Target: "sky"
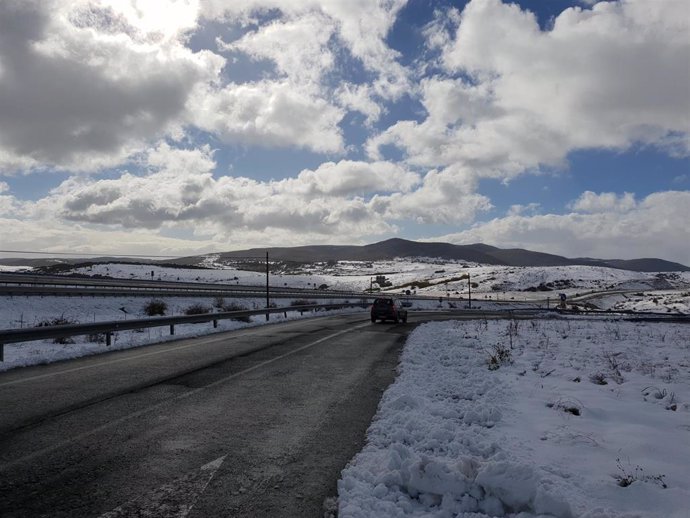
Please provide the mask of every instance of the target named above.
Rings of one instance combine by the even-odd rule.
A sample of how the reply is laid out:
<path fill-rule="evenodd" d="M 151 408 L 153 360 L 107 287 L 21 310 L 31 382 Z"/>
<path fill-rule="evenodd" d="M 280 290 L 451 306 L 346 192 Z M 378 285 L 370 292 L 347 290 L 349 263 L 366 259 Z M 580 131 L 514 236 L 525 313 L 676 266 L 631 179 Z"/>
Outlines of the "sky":
<path fill-rule="evenodd" d="M 451 1 L 439 0 L 1 0 L 0 5 L 0 249 L 56 253 L 189 255 L 254 247 L 370 243 L 394 237 L 461 244 L 481 242 L 505 248 L 521 247 L 573 257 L 623 258 L 657 257 L 690 265 L 690 5 L 684 0 L 524 0 L 514 3 L 491 0 Z"/>

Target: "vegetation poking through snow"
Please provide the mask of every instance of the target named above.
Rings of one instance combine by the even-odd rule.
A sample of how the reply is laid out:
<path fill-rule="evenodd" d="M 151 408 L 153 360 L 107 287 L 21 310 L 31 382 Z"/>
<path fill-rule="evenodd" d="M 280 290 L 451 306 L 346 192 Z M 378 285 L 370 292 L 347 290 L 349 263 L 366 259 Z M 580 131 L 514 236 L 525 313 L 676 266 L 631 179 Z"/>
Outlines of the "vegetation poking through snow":
<path fill-rule="evenodd" d="M 211 312 L 212 308 L 202 304 L 193 304 L 184 309 L 184 315 L 193 315 L 206 314 Z"/>
<path fill-rule="evenodd" d="M 45 327 L 66 325 L 79 323 L 75 320 L 72 320 L 63 316 L 62 316 L 44 320 L 40 321 L 35 327 Z M 73 344 L 74 342 L 73 338 L 69 337 L 60 337 L 53 339 L 53 343 L 58 344 Z"/>
<path fill-rule="evenodd" d="M 164 300 L 154 299 L 145 304 L 143 311 L 145 315 L 150 316 L 164 316 L 168 308 L 168 305 Z"/>

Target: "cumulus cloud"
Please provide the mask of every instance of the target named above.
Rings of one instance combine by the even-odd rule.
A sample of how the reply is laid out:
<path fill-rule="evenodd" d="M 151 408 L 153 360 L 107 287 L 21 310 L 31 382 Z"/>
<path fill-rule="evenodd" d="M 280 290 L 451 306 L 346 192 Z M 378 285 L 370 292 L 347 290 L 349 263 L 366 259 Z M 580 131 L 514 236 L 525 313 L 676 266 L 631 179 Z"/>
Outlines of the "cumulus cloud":
<path fill-rule="evenodd" d="M 346 112 L 306 90 L 297 89 L 287 81 L 268 81 L 240 84 L 232 83 L 221 88 L 205 87 L 199 89 L 189 101 L 188 108 L 192 122 L 201 129 L 214 133 L 227 143 L 238 143 L 263 147 L 299 147 L 322 153 L 340 153 L 345 150 L 342 132 L 338 125 Z"/>
<path fill-rule="evenodd" d="M 70 2 L 9 0 L 0 4 L 0 144 L 0 169 L 47 165 L 79 170 L 91 170 L 118 163 L 139 149 L 151 139 L 177 131 L 188 98 L 196 85 L 213 80 L 223 63 L 223 58 L 204 51 L 194 53 L 183 46 L 177 36 L 196 24 L 196 14 L 192 10 L 174 11 L 179 2 L 170 2 L 177 24 L 153 24 L 154 19 L 144 15 L 152 10 L 143 7 L 138 17 L 130 16 L 131 6 L 117 1 L 105 6 L 75 0 Z"/>
<path fill-rule="evenodd" d="M 466 231 L 436 238 L 460 244 L 481 242 L 502 247 L 523 247 L 573 257 L 587 256 L 609 259 L 618 258 L 627 259 L 645 257 L 659 257 L 690 265 L 690 228 L 684 223 L 690 219 L 690 191 L 666 191 L 651 194 L 621 213 L 619 197 L 617 203 L 609 204 L 609 210 L 605 210 L 604 204 L 600 204 L 595 212 L 587 213 L 550 214 L 529 216 L 513 215 L 478 224 Z M 585 193 L 580 199 L 595 199 L 589 194 Z"/>
<path fill-rule="evenodd" d="M 406 169 L 399 165 L 388 162 L 376 162 L 370 163 L 357 161 L 343 160 L 337 163 L 331 162 L 322 163 L 316 170 L 303 170 L 296 179 L 287 180 L 283 183 L 296 192 L 307 194 L 324 194 L 336 196 L 349 196 L 358 195 L 363 196 L 377 192 L 392 192 L 396 191 L 407 192 L 420 182 L 419 175 Z"/>
<path fill-rule="evenodd" d="M 185 229 L 199 236 L 237 236 L 245 232 L 270 232 L 282 229 L 281 242 L 295 240 L 295 234 L 321 239 L 335 236 L 356 241 L 365 235 L 379 235 L 396 230 L 389 212 L 379 210 L 380 205 L 373 201 L 374 195 L 387 196 L 394 192 L 409 192 L 421 182 L 418 175 L 398 165 L 385 162 L 362 162 L 345 160 L 325 163 L 314 170 L 305 169 L 297 177 L 263 182 L 248 178 L 228 176 L 214 177 L 215 162 L 210 147 L 183 150 L 162 144 L 144 157 L 145 174 L 122 173 L 117 179 L 98 179 L 77 176 L 67 179 L 40 201 L 23 203 L 22 209 L 27 219 L 44 219 L 52 216 L 63 221 L 81 224 L 102 225 L 111 228 Z"/>
<path fill-rule="evenodd" d="M 627 192 L 621 195 L 614 193 L 595 193 L 591 191 L 586 191 L 569 206 L 574 210 L 580 212 L 594 213 L 607 212 L 626 212 L 634 209 L 637 205 L 633 194 Z"/>
<path fill-rule="evenodd" d="M 332 68 L 335 59 L 328 44 L 337 28 L 333 19 L 319 12 L 309 12 L 301 16 L 287 19 L 275 20 L 257 29 L 230 43 L 219 41 L 219 49 L 225 51 L 241 51 L 256 60 L 270 60 L 274 62 L 278 71 L 289 79 L 298 83 L 316 84 L 320 83 L 322 75 Z"/>
<path fill-rule="evenodd" d="M 392 219 L 411 219 L 419 223 L 434 223 L 459 224 L 472 222 L 478 213 L 489 210 L 492 206 L 488 198 L 476 192 L 477 182 L 477 176 L 469 170 L 455 167 L 450 167 L 443 170 L 432 170 L 426 174 L 420 187 L 408 193 L 398 192 L 385 196 L 377 196 L 373 201 L 377 210 Z"/>
<path fill-rule="evenodd" d="M 279 0 L 241 0 L 230 2 L 219 0 L 207 0 L 202 3 L 202 15 L 212 19 L 222 17 L 233 20 L 257 21 L 255 16 L 263 14 L 279 12 L 284 16 L 294 19 L 313 17 L 315 12 L 327 17 L 335 23 L 338 36 L 352 55 L 361 62 L 366 69 L 378 74 L 380 80 L 375 84 L 379 94 L 394 97 L 403 93 L 408 82 L 406 70 L 396 61 L 399 54 L 386 44 L 385 39 L 396 19 L 398 13 L 407 0 L 385 0 L 378 2 L 367 0 L 297 0 L 286 2 Z"/>
<path fill-rule="evenodd" d="M 400 97 L 408 87 L 407 71 L 397 61 L 398 56 L 384 41 L 404 0 L 375 3 L 359 0 L 357 5 L 335 1 L 275 2 L 210 2 L 167 0 L 153 4 L 144 0 L 130 2 L 79 0 L 12 0 L 0 3 L 0 173 L 56 168 L 92 172 L 122 164 L 163 137 L 182 141 L 194 126 L 219 138 L 225 144 L 303 148 L 318 153 L 343 154 L 346 148 L 340 124 L 348 110 L 362 111 L 371 123 L 383 112 L 382 101 Z M 207 23 L 219 21 L 242 29 L 236 40 L 219 41 L 216 48 L 192 51 L 189 39 Z M 232 56 L 238 54 L 274 64 L 275 70 L 258 80 L 243 81 L 234 77 Z M 325 77 L 335 68 L 338 57 L 357 60 L 368 73 L 367 80 L 356 84 Z"/>
<path fill-rule="evenodd" d="M 402 147 L 411 163 L 430 166 L 457 164 L 471 166 L 484 176 L 509 177 L 542 165 L 560 165 L 570 151 L 589 148 L 626 149 L 635 143 L 652 144 L 676 156 L 690 153 L 690 112 L 688 102 L 688 56 L 690 52 L 690 21 L 684 1 L 653 2 L 634 0 L 598 3 L 590 8 L 569 8 L 556 17 L 550 30 L 541 30 L 534 15 L 514 4 L 505 4 L 497 0 L 472 0 L 461 14 L 453 12 L 451 32 L 446 32 L 448 23 L 432 24 L 427 31 L 430 45 L 440 50 L 439 64 L 446 73 L 424 79 L 420 95 L 428 116 L 422 123 L 401 120 L 368 142 L 369 155 L 380 159 L 382 145 Z"/>

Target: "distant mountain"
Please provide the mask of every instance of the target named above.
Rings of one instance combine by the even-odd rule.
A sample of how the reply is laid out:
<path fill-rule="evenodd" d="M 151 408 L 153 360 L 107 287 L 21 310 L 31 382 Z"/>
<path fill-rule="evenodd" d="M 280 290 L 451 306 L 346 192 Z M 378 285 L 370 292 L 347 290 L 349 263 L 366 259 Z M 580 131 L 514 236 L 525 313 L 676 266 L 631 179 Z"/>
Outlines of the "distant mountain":
<path fill-rule="evenodd" d="M 345 260 L 364 261 L 390 260 L 396 258 L 424 257 L 464 261 L 495 265 L 516 266 L 556 266 L 579 265 L 606 267 L 644 272 L 690 271 L 688 267 L 681 264 L 659 259 L 605 260 L 586 258 L 569 259 L 561 256 L 522 249 L 503 249 L 483 244 L 460 245 L 438 242 L 419 242 L 396 238 L 362 246 L 345 246 L 323 245 L 268 248 L 261 248 L 221 253 L 218 262 L 230 261 L 250 257 L 264 258 L 267 251 L 271 260 L 298 262 L 319 262 Z M 205 256 L 194 256 L 180 259 L 164 261 L 179 264 L 199 265 Z"/>
<path fill-rule="evenodd" d="M 232 262 L 248 258 L 264 258 L 267 251 L 271 260 L 304 263 L 348 260 L 353 261 L 377 261 L 398 258 L 424 257 L 463 261 L 494 265 L 517 266 L 556 266 L 579 265 L 607 267 L 642 272 L 657 272 L 690 271 L 688 267 L 681 264 L 654 258 L 647 258 L 630 260 L 581 258 L 570 259 L 561 256 L 522 249 L 505 249 L 483 244 L 457 245 L 439 242 L 419 242 L 396 238 L 362 246 L 349 246 L 323 245 L 288 247 L 258 248 L 214 254 L 218 256 L 218 262 Z M 18 265 L 41 266 L 48 265 L 105 262 L 111 258 L 85 259 L 0 259 L 0 265 Z M 209 256 L 201 255 L 158 261 L 151 261 L 147 263 L 200 267 Z M 131 260 L 119 258 L 110 262 L 131 262 L 144 263 L 141 259 Z"/>
<path fill-rule="evenodd" d="M 663 260 L 655 258 L 640 258 L 642 259 L 624 260 L 618 260 L 620 259 L 602 261 L 606 266 L 614 268 L 642 272 L 660 272 L 683 271 L 690 271 L 690 268 L 678 263 Z"/>

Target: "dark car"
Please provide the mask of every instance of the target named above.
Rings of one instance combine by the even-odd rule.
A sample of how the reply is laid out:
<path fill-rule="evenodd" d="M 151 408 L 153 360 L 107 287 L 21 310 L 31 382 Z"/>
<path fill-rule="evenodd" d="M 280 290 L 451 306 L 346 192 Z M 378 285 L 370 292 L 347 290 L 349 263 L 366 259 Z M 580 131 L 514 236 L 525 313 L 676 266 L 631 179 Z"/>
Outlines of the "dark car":
<path fill-rule="evenodd" d="M 378 320 L 384 321 L 391 320 L 398 324 L 399 320 L 406 324 L 408 315 L 407 311 L 400 302 L 392 298 L 376 298 L 371 307 L 371 321 L 374 322 Z"/>

